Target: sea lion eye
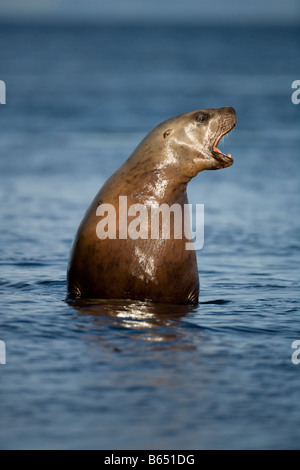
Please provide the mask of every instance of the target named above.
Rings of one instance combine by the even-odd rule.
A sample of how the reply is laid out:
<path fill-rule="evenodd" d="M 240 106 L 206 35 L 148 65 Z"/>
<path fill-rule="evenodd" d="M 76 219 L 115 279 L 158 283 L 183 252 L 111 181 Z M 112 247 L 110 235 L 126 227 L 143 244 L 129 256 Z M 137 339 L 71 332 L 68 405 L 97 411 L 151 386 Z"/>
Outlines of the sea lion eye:
<path fill-rule="evenodd" d="M 164 132 L 163 137 L 166 138 L 171 134 L 172 130 L 170 129 L 168 129 L 168 130 Z"/>
<path fill-rule="evenodd" d="M 200 123 L 202 123 L 206 121 L 208 117 L 208 115 L 203 113 L 199 114 L 198 114 L 196 118 L 196 120 Z"/>

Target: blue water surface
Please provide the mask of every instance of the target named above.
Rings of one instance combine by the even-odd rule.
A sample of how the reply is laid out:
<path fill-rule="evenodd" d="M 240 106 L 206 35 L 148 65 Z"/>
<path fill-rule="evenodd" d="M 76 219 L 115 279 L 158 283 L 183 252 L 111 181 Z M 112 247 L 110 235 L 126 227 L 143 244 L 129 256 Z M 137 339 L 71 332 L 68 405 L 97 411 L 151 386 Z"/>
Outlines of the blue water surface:
<path fill-rule="evenodd" d="M 299 77 L 299 28 L 232 28 L 196 26 L 120 25 L 2 25 L 0 29 L 0 79 L 7 83 L 7 105 L 0 105 L 0 293 L 0 339 L 6 343 L 6 364 L 0 365 L 0 448 L 5 449 L 295 449 L 300 447 L 300 365 L 292 363 L 292 342 L 300 339 L 299 306 L 299 189 L 300 107 L 291 102 L 291 83 Z M 189 203 L 205 204 L 205 244 L 197 254 L 201 289 L 199 307 L 163 305 L 140 302 L 89 301 L 72 304 L 66 302 L 66 270 L 70 245 L 83 214 L 103 182 L 124 161 L 147 132 L 158 123 L 174 115 L 199 108 L 234 106 L 239 124 L 219 148 L 233 156 L 234 165 L 226 170 L 200 173 L 189 185 Z"/>

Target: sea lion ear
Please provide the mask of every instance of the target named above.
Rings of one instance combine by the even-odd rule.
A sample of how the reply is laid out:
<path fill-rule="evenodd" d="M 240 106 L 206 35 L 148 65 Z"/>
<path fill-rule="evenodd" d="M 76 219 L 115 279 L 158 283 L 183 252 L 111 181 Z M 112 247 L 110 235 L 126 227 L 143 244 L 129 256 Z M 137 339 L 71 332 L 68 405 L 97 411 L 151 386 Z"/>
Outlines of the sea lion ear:
<path fill-rule="evenodd" d="M 166 138 L 172 134 L 173 133 L 173 129 L 169 129 L 165 131 L 163 135 L 164 138 Z"/>

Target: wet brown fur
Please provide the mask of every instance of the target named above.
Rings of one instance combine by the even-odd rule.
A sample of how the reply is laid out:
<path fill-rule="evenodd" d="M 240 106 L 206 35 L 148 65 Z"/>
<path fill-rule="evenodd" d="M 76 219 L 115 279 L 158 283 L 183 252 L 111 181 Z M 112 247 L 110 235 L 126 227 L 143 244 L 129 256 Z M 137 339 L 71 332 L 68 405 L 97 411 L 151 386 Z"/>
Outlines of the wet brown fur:
<path fill-rule="evenodd" d="M 147 239 L 127 240 L 118 239 L 118 214 L 119 196 L 128 196 L 128 206 L 138 203 L 144 204 L 150 199 L 158 204 L 166 203 L 170 206 L 176 202 L 182 206 L 188 203 L 186 191 L 188 182 L 202 170 L 223 168 L 231 165 L 233 161 L 228 157 L 223 158 L 219 155 L 212 155 L 212 145 L 218 135 L 236 122 L 235 111 L 231 108 L 219 108 L 194 111 L 170 119 L 160 124 L 149 133 L 123 165 L 111 176 L 100 190 L 82 220 L 73 243 L 70 255 L 67 278 L 69 295 L 75 297 L 147 300 L 172 303 L 198 303 L 199 282 L 196 253 L 185 249 L 186 239 L 155 240 Z M 96 227 L 100 217 L 95 214 L 99 204 L 109 203 L 115 206 L 117 214 L 117 239 L 100 240 L 96 234 Z M 150 259 L 155 260 L 151 276 L 145 267 L 145 260 Z M 209 115 L 205 123 L 198 123 L 197 118 L 201 113 Z M 164 184 L 165 192 L 159 190 L 159 183 Z M 170 151 L 173 156 L 173 161 L 169 163 Z M 141 252 L 144 256 L 141 262 Z"/>

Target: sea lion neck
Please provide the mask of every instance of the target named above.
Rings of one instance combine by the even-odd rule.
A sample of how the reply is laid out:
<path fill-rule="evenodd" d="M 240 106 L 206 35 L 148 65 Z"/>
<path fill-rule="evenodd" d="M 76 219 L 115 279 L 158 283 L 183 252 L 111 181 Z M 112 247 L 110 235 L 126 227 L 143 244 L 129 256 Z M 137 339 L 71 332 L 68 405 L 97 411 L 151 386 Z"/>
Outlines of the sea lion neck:
<path fill-rule="evenodd" d="M 191 178 L 182 174 L 177 168 L 170 165 L 163 165 L 153 164 L 153 159 L 136 159 L 132 157 L 126 161 L 127 186 L 130 191 L 127 195 L 131 197 L 134 202 L 141 203 L 147 205 L 154 203 L 163 203 L 172 204 L 176 202 L 180 202 L 186 199 L 186 193 L 187 185 Z M 121 167 L 116 177 L 124 182 L 123 168 Z M 124 183 L 122 188 L 125 190 Z"/>

